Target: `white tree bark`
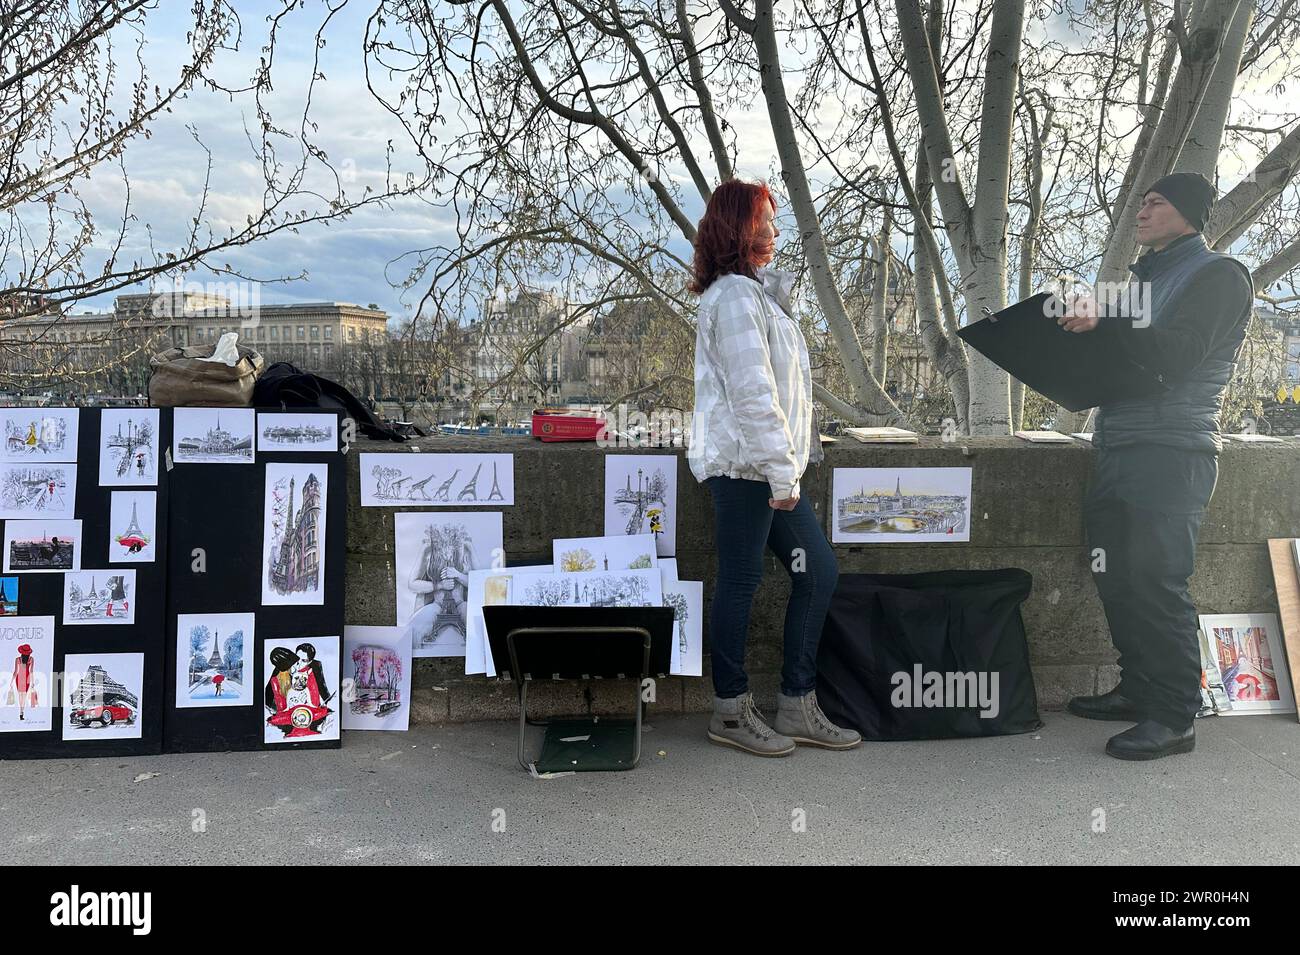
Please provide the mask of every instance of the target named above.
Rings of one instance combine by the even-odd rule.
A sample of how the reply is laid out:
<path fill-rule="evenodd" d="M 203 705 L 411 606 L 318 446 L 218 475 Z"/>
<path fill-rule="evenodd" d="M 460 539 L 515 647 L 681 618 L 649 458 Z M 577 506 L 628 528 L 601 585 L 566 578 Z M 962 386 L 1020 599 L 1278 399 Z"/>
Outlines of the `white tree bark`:
<path fill-rule="evenodd" d="M 870 353 L 870 367 L 872 375 L 883 387 L 887 381 L 887 361 L 889 333 L 887 318 L 889 302 L 890 256 L 889 240 L 890 232 L 888 211 L 886 210 L 878 236 L 868 236 L 869 253 L 873 261 L 872 294 L 868 321 Z"/>
<path fill-rule="evenodd" d="M 795 132 L 782 73 L 773 13 L 774 0 L 758 0 L 753 21 L 753 35 L 762 76 L 762 86 L 785 185 L 801 236 L 802 246 L 814 291 L 831 335 L 839 351 L 842 363 L 856 402 L 870 415 L 879 415 L 891 423 L 904 423 L 905 417 L 871 373 L 837 285 Z"/>
<path fill-rule="evenodd" d="M 930 42 L 916 0 L 895 0 L 903 49 L 914 88 L 917 112 L 939 203 L 962 278 L 961 288 L 970 320 L 978 320 L 985 308 L 995 312 L 1006 305 L 1008 203 L 1013 121 L 1025 0 L 995 0 L 991 20 L 981 112 L 976 201 L 972 207 L 960 180 Z M 970 434 L 1005 434 L 1011 431 L 1009 375 L 978 353 L 970 353 L 970 400 L 968 416 Z"/>
<path fill-rule="evenodd" d="M 1241 0 L 1204 0 L 1184 43 L 1180 43 L 1181 58 L 1160 122 L 1142 158 L 1134 181 L 1114 219 L 1112 232 L 1098 272 L 1098 283 L 1112 283 L 1125 279 L 1136 248 L 1136 217 L 1145 188 L 1156 179 L 1172 170 L 1191 130 L 1215 67 L 1224 36 Z"/>
<path fill-rule="evenodd" d="M 1197 172 L 1213 182 L 1241 61 L 1256 10 L 1256 0 L 1241 0 L 1229 25 L 1203 100 L 1195 116 L 1190 133 L 1174 167 L 1178 171 Z"/>
<path fill-rule="evenodd" d="M 1266 207 L 1278 197 L 1300 168 L 1300 126 L 1296 126 L 1274 147 L 1239 184 L 1218 200 L 1204 234 L 1208 243 L 1217 250 L 1224 250 L 1239 238 L 1260 216 Z"/>

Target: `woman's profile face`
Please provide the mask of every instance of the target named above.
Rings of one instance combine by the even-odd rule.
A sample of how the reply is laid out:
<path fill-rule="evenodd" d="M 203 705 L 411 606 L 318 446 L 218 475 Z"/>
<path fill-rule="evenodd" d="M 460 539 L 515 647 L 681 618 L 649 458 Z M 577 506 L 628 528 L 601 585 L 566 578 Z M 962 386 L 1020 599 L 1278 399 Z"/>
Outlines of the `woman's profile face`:
<path fill-rule="evenodd" d="M 760 264 L 764 266 L 768 265 L 774 257 L 775 247 L 775 240 L 780 234 L 775 221 L 775 211 L 769 205 L 764 214 L 756 234 L 759 246 L 770 250 L 762 255 Z"/>

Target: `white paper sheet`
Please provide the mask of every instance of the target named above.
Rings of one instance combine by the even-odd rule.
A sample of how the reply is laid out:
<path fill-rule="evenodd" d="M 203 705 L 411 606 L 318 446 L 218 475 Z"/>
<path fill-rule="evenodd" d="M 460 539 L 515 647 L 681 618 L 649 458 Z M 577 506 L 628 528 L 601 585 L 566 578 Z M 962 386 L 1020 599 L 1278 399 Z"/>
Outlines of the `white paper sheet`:
<path fill-rule="evenodd" d="M 262 542 L 262 605 L 323 605 L 326 584 L 325 561 L 327 550 L 328 476 L 325 464 L 275 463 L 266 463 Z"/>
<path fill-rule="evenodd" d="M 349 626 L 344 630 L 342 729 L 349 730 L 406 731 L 409 727 L 411 696 L 412 659 L 409 633 L 401 627 Z"/>
<path fill-rule="evenodd" d="M 176 646 L 176 682 L 175 707 L 180 708 L 247 706 L 254 704 L 254 679 L 255 613 L 179 614 L 177 618 Z"/>
<path fill-rule="evenodd" d="M 969 542 L 971 523 L 971 468 L 835 468 L 833 474 L 832 539 L 833 543 L 936 542 Z"/>
<path fill-rule="evenodd" d="M 129 626 L 135 624 L 136 598 L 136 573 L 135 569 L 113 568 L 96 570 L 84 570 L 66 573 L 63 582 L 63 625 L 100 625 Z"/>
<path fill-rule="evenodd" d="M 555 570 L 561 572 L 636 570 L 657 567 L 659 559 L 656 552 L 656 543 L 653 534 L 643 534 L 635 536 L 615 535 L 593 537 L 554 539 L 553 544 L 553 560 Z"/>
<path fill-rule="evenodd" d="M 672 556 L 676 550 L 678 456 L 674 454 L 631 455 L 606 453 L 605 458 L 605 504 L 604 531 L 606 535 L 637 535 L 649 533 L 654 536 L 658 556 Z"/>
<path fill-rule="evenodd" d="M 257 415 L 257 451 L 262 452 L 334 452 L 338 450 L 338 417 L 331 413 L 307 413 L 261 412 Z"/>
<path fill-rule="evenodd" d="M 60 573 L 81 569 L 82 531 L 82 520 L 5 520 L 4 525 L 3 552 L 3 573 Z"/>
<path fill-rule="evenodd" d="M 674 675 L 702 676 L 703 582 L 675 580 L 664 585 L 664 605 L 674 607 L 675 615 L 670 673 Z"/>
<path fill-rule="evenodd" d="M 453 512 L 419 511 L 394 514 L 397 625 L 409 628 L 414 657 L 466 655 L 468 631 L 468 572 L 505 563 L 501 512 Z"/>
<path fill-rule="evenodd" d="M 252 464 L 255 460 L 255 447 L 256 413 L 253 409 L 231 408 L 176 408 L 174 412 L 173 435 L 173 463 L 178 464 L 202 463 L 209 464 Z"/>
<path fill-rule="evenodd" d="M 339 739 L 340 728 L 339 709 L 342 704 L 339 674 L 340 637 L 336 636 L 304 636 L 302 637 L 265 640 L 263 652 L 263 672 L 266 676 L 266 687 L 275 705 L 266 705 L 266 691 L 261 694 L 264 723 L 264 743 L 281 744 Z"/>
<path fill-rule="evenodd" d="M 40 519 L 57 520 L 74 518 L 77 482 L 77 464 L 45 463 L 0 463 L 0 519 Z"/>
<path fill-rule="evenodd" d="M 107 409 L 102 412 L 99 457 L 99 486 L 155 486 L 158 481 L 159 449 L 159 409 L 132 409 Z"/>
<path fill-rule="evenodd" d="M 529 575 L 541 574 L 550 575 L 555 573 L 553 565 L 545 564 L 471 570 L 469 576 L 469 627 L 466 651 L 466 674 L 496 675 L 490 663 L 483 609 L 485 605 L 511 604 L 515 588 L 519 579 Z"/>
<path fill-rule="evenodd" d="M 1251 614 L 1199 614 L 1199 624 L 1213 653 L 1219 661 L 1224 687 L 1231 702 L 1230 715 L 1257 713 L 1294 713 L 1297 709 L 1286 658 L 1285 647 L 1277 615 L 1270 613 Z"/>
<path fill-rule="evenodd" d="M 4 648 L 5 656 L 0 659 L 0 732 L 29 732 L 46 731 L 52 728 L 52 694 L 56 691 L 52 679 L 55 644 L 55 618 L 51 616 L 16 616 L 0 616 L 0 647 Z M 27 647 L 26 655 L 19 651 Z"/>
<path fill-rule="evenodd" d="M 110 495 L 110 517 L 108 551 L 110 563 L 155 563 L 157 547 L 156 516 L 156 491 L 112 491 Z"/>
<path fill-rule="evenodd" d="M 513 453 L 398 452 L 394 453 L 362 453 L 360 458 L 361 506 L 415 506 L 498 507 L 514 505 Z"/>
<path fill-rule="evenodd" d="M 64 661 L 62 701 L 62 739 L 67 742 L 113 739 L 142 739 L 144 653 L 102 653 L 67 654 Z"/>
<path fill-rule="evenodd" d="M 0 411 L 0 461 L 29 463 L 76 462 L 78 458 L 79 408 L 6 408 Z"/>

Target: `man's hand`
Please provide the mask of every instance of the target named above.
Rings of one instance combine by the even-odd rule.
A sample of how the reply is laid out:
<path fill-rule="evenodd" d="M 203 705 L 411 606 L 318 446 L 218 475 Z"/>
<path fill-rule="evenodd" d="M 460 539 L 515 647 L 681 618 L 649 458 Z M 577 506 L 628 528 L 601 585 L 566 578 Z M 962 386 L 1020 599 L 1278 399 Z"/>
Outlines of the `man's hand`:
<path fill-rule="evenodd" d="M 798 496 L 793 496 L 784 500 L 769 499 L 769 505 L 774 509 L 786 511 L 792 511 L 797 505 L 800 499 Z"/>
<path fill-rule="evenodd" d="M 1092 331 L 1097 327 L 1098 323 L 1097 311 L 1095 299 L 1090 296 L 1076 296 L 1068 302 L 1065 314 L 1058 320 L 1058 324 L 1068 331 L 1078 333 Z"/>

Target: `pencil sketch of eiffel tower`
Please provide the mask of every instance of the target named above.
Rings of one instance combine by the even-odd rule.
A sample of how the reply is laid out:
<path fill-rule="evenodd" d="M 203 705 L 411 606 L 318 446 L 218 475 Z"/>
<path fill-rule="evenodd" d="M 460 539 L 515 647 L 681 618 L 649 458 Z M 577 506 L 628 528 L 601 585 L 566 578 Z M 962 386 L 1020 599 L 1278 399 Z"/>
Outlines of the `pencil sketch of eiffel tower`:
<path fill-rule="evenodd" d="M 130 523 L 128 528 L 122 536 L 129 538 L 131 537 L 142 538 L 143 535 L 138 523 L 136 502 L 132 502 L 132 513 Z"/>
<path fill-rule="evenodd" d="M 476 486 L 478 477 L 482 467 L 482 462 L 480 462 L 474 473 L 458 494 L 457 501 L 477 500 L 477 490 Z"/>
<path fill-rule="evenodd" d="M 493 481 L 491 491 L 487 499 L 488 501 L 501 500 L 505 500 L 499 486 L 497 471 L 497 465 L 494 461 L 493 466 Z"/>

